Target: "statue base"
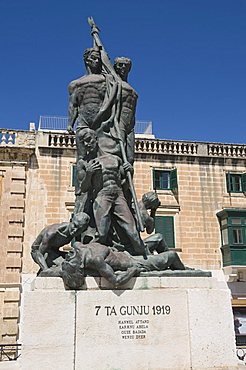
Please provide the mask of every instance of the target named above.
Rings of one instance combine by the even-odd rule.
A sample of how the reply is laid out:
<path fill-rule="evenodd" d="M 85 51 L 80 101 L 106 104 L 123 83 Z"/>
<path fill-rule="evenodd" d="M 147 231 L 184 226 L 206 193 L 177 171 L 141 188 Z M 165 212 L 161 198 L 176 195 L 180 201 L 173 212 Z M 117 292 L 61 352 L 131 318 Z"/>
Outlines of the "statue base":
<path fill-rule="evenodd" d="M 107 282 L 102 278 L 86 277 L 86 290 L 78 291 L 65 291 L 61 278 L 35 278 L 30 291 L 23 292 L 22 311 L 20 329 L 20 341 L 22 345 L 22 352 L 19 361 L 20 369 L 27 370 L 56 370 L 114 370 L 178 370 L 239 369 L 236 354 L 232 312 L 230 302 L 230 292 L 225 282 L 212 277 L 170 277 L 138 277 L 133 279 L 120 289 L 112 290 Z"/>

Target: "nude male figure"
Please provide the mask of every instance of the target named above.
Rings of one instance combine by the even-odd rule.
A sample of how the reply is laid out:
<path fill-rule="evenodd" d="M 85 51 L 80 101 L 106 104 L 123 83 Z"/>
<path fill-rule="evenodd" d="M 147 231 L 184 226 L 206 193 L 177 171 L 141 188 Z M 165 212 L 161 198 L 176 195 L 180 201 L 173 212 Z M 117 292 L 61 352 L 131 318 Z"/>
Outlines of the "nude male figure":
<path fill-rule="evenodd" d="M 59 251 L 59 248 L 71 242 L 73 238 L 86 230 L 90 219 L 88 215 L 84 213 L 77 213 L 74 217 L 72 221 L 68 222 L 64 222 L 59 224 L 53 224 L 46 227 L 42 230 L 33 243 L 31 247 L 31 255 L 34 261 L 40 266 L 41 270 L 45 270 L 52 266 L 55 259 L 59 257 L 65 257 L 66 253 Z"/>
<path fill-rule="evenodd" d="M 70 83 L 68 88 L 70 97 L 69 106 L 69 115 L 68 132 L 73 133 L 73 129 L 76 119 L 78 119 L 78 126 L 92 126 L 102 104 L 106 88 L 105 77 L 101 73 L 102 68 L 100 54 L 99 52 L 93 49 L 86 49 L 84 53 L 84 60 L 88 74 L 78 79 L 71 82 Z"/>
<path fill-rule="evenodd" d="M 83 145 L 89 156 L 88 161 L 80 159 L 77 164 L 77 175 L 80 189 L 83 194 L 92 189 L 93 207 L 93 212 L 98 235 L 98 239 L 100 243 L 105 244 L 110 243 L 108 236 L 111 224 L 122 231 L 127 236 L 132 253 L 136 255 L 140 254 L 144 254 L 144 245 L 137 230 L 135 221 L 125 198 L 122 188 L 126 182 L 125 173 L 128 169 L 129 163 L 122 164 L 121 159 L 117 156 L 103 153 L 98 146 L 95 131 L 88 129 L 82 129 L 78 134 L 79 139 L 83 141 Z"/>
<path fill-rule="evenodd" d="M 135 137 L 134 133 L 135 119 L 136 108 L 137 100 L 138 96 L 136 92 L 130 85 L 128 82 L 128 75 L 131 69 L 132 63 L 130 59 L 125 57 L 117 57 L 114 61 L 114 68 L 116 72 L 121 79 L 121 98 L 120 103 L 121 107 L 119 121 L 119 127 L 123 141 L 125 142 L 126 152 L 129 163 L 133 164 L 134 160 Z"/>
<path fill-rule="evenodd" d="M 161 205 L 161 203 L 157 195 L 154 191 L 151 191 L 143 194 L 142 198 L 138 203 L 143 224 L 145 228 L 147 233 L 152 235 L 144 239 L 144 243 L 147 247 L 147 253 L 152 255 L 155 250 L 158 254 L 159 253 L 170 250 L 169 249 L 161 233 L 151 234 L 154 232 L 155 226 L 155 216 L 157 208 Z"/>
<path fill-rule="evenodd" d="M 87 71 L 87 75 L 73 81 L 69 85 L 69 93 L 70 97 L 69 104 L 68 125 L 67 129 L 69 133 L 73 133 L 73 128 L 77 119 L 77 131 L 81 128 L 87 127 L 98 131 L 99 145 L 103 150 L 116 155 L 121 156 L 121 153 L 118 138 L 113 126 L 113 117 L 115 113 L 112 109 L 112 107 L 115 101 L 117 92 L 117 83 L 110 74 L 103 74 L 101 56 L 99 50 L 91 48 L 84 51 L 84 61 Z M 82 159 L 84 155 L 83 148 L 80 144 L 76 134 L 77 157 Z M 122 138 L 125 142 L 124 128 L 122 125 Z M 133 163 L 133 154 L 131 151 L 130 159 Z M 113 135 L 110 131 L 110 126 L 113 131 Z M 134 108 L 134 115 L 135 113 L 135 106 Z"/>
<path fill-rule="evenodd" d="M 68 125 L 67 129 L 69 133 L 73 133 L 73 127 L 77 119 L 77 130 L 84 127 L 88 127 L 98 131 L 99 145 L 103 150 L 122 157 L 118 139 L 113 123 L 113 119 L 109 117 L 117 113 L 112 110 L 119 88 L 118 83 L 114 80 L 110 74 L 102 74 L 102 62 L 99 50 L 93 49 L 86 49 L 84 55 L 84 60 L 87 71 L 87 75 L 73 81 L 69 85 L 69 91 L 70 99 L 69 104 Z M 133 164 L 134 158 L 134 135 L 135 115 L 137 99 L 137 94 L 127 81 L 128 74 L 131 68 L 131 59 L 121 57 L 115 59 L 114 67 L 116 72 L 121 79 L 120 102 L 120 106 L 119 127 L 121 139 L 124 143 L 127 157 L 129 163 Z M 78 140 L 76 140 L 78 152 L 78 158 L 83 157 L 83 148 L 80 147 Z"/>
<path fill-rule="evenodd" d="M 69 281 L 73 281 L 73 273 L 77 274 L 80 270 L 80 280 L 79 285 L 82 286 L 82 283 L 86 274 L 86 270 L 92 270 L 97 272 L 99 276 L 103 277 L 116 287 L 125 283 L 130 280 L 133 276 L 137 276 L 140 272 L 157 271 L 163 271 L 168 269 L 175 270 L 185 270 L 186 268 L 175 251 L 169 251 L 163 252 L 157 255 L 148 256 L 146 260 L 141 256 L 132 256 L 125 252 L 118 252 L 112 251 L 109 247 L 95 242 L 85 245 L 77 241 L 73 246 L 74 250 L 62 267 L 63 269 L 67 269 L 67 266 L 71 265 L 77 266 L 71 274 L 67 274 L 67 278 Z"/>
<path fill-rule="evenodd" d="M 122 155 L 119 143 L 119 139 L 123 142 L 128 162 L 132 165 L 134 161 L 134 155 L 135 137 L 134 133 L 135 117 L 137 98 L 137 94 L 127 81 L 128 75 L 131 68 L 131 62 L 130 58 L 120 57 L 115 59 L 114 68 L 119 77 L 118 81 L 114 80 L 110 74 L 105 75 L 107 88 L 106 89 L 104 104 L 100 109 L 101 112 L 100 117 L 100 124 L 98 119 L 96 119 L 97 123 L 98 124 L 88 125 L 87 126 L 97 131 L 98 141 L 99 147 L 105 152 L 116 155 L 122 158 Z M 119 136 L 115 127 L 114 118 L 118 114 L 116 109 L 119 109 L 118 125 L 119 125 Z M 117 108 L 114 104 L 118 99 Z"/>
<path fill-rule="evenodd" d="M 108 247 L 97 242 L 93 242 L 85 245 L 80 242 L 74 242 L 72 251 L 69 252 L 61 264 L 50 268 L 41 272 L 40 276 L 57 276 L 62 277 L 65 284 L 69 289 L 81 289 L 85 281 L 85 275 L 93 273 L 104 278 L 114 286 L 117 287 L 128 282 L 133 276 L 138 276 L 140 272 L 159 271 L 164 271 L 168 269 L 173 270 L 191 270 L 184 265 L 175 251 L 166 251 L 156 255 L 147 256 L 147 260 L 141 256 L 132 256 L 126 252 L 121 252 L 113 251 Z"/>

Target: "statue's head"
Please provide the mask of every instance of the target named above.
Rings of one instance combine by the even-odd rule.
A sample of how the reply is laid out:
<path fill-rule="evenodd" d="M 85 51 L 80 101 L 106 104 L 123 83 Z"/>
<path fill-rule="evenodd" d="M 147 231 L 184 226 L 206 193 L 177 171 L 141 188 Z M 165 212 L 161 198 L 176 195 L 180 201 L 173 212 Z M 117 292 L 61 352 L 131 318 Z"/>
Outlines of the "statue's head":
<path fill-rule="evenodd" d="M 77 290 L 81 289 L 85 281 L 85 275 L 83 266 L 80 255 L 76 249 L 73 250 L 67 254 L 66 261 L 62 262 L 61 271 L 61 276 L 63 280 L 66 287 L 71 290 Z"/>
<path fill-rule="evenodd" d="M 114 68 L 116 72 L 121 78 L 123 81 L 127 81 L 128 73 L 130 72 L 132 64 L 131 59 L 130 59 L 126 57 L 117 57 L 114 61 Z"/>
<path fill-rule="evenodd" d="M 97 136 L 95 131 L 88 128 L 81 128 L 77 133 L 77 139 L 80 145 L 82 145 L 83 148 L 86 153 L 90 153 L 94 151 L 96 149 L 97 145 Z"/>
<path fill-rule="evenodd" d="M 69 228 L 69 232 L 70 236 L 74 237 L 80 234 L 85 231 L 88 227 L 90 219 L 89 215 L 83 212 L 82 212 L 75 214 L 71 221 L 70 220 Z"/>
<path fill-rule="evenodd" d="M 101 73 L 102 69 L 102 65 L 101 56 L 99 50 L 94 48 L 87 48 L 84 52 L 83 59 L 84 57 L 84 62 L 88 73 L 99 74 Z"/>
<path fill-rule="evenodd" d="M 143 193 L 142 200 L 144 204 L 147 209 L 151 209 L 156 210 L 161 204 L 161 203 L 156 193 L 157 192 L 151 191 L 144 194 Z"/>

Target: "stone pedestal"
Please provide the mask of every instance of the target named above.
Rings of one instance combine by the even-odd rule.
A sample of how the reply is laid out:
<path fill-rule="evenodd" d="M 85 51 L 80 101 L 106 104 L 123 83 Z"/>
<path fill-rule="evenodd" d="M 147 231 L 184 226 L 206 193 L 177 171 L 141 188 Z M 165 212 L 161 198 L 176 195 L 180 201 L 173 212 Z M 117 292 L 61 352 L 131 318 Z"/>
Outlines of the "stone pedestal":
<path fill-rule="evenodd" d="M 214 278 L 204 277 L 139 277 L 132 280 L 120 290 L 113 290 L 103 278 L 86 278 L 87 290 L 79 291 L 65 291 L 62 280 L 58 278 L 36 278 L 33 283 L 32 290 L 24 293 L 22 321 L 20 325 L 22 348 L 20 368 L 24 370 L 99 370 L 162 370 L 166 369 L 173 370 L 237 369 L 237 359 L 235 353 L 235 344 L 232 313 L 230 302 L 230 293 L 225 283 Z"/>

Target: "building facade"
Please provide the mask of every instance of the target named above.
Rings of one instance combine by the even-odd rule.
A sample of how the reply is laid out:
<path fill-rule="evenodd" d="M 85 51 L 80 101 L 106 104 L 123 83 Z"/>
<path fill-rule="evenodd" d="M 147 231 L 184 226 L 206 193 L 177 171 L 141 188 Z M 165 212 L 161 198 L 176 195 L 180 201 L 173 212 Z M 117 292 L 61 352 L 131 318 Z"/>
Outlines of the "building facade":
<path fill-rule="evenodd" d="M 155 219 L 156 232 L 162 233 L 169 247 L 176 250 L 185 264 L 191 267 L 208 270 L 224 270 L 225 277 L 232 292 L 232 304 L 238 317 L 244 317 L 246 302 L 246 288 L 244 288 L 246 277 L 246 181 L 245 177 L 246 167 L 246 145 L 160 140 L 151 138 L 136 138 L 135 147 L 134 181 L 138 199 L 146 192 L 154 189 L 162 202 Z M 14 343 L 18 338 L 18 325 L 21 291 L 38 269 L 30 256 L 30 246 L 40 231 L 47 225 L 69 220 L 75 202 L 73 181 L 75 158 L 75 137 L 62 132 L 13 131 L 1 130 L 0 146 L 1 222 L 0 236 L 2 242 L 0 246 L 0 343 Z M 239 329 L 238 339 L 244 341 Z"/>

